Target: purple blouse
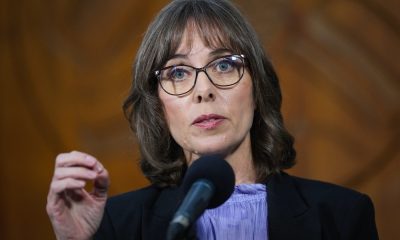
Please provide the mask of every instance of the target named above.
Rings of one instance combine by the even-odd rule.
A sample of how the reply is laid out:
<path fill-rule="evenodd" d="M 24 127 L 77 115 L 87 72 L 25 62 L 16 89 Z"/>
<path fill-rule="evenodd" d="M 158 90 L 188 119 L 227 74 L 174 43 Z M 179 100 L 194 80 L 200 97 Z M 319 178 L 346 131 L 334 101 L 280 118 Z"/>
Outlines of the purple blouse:
<path fill-rule="evenodd" d="M 235 186 L 232 196 L 222 205 L 213 209 L 206 210 L 202 216 L 197 220 L 196 225 L 197 235 L 198 239 L 216 240 L 225 239 L 258 239 L 268 239 L 267 218 L 267 197 L 266 186 L 263 184 L 243 184 Z"/>

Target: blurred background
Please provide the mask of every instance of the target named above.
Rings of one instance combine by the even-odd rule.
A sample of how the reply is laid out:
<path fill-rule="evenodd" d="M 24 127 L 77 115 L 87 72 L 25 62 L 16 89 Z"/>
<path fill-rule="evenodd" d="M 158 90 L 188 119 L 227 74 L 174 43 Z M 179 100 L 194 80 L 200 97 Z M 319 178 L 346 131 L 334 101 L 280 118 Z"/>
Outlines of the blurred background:
<path fill-rule="evenodd" d="M 122 114 L 121 105 L 130 85 L 131 64 L 143 34 L 154 15 L 169 1 L 164 0 L 150 1 L 116 0 L 20 1 L 0 0 L 1 103 L 0 178 L 0 239 L 55 239 L 45 211 L 46 197 L 54 166 L 54 159 L 58 153 L 76 149 L 93 154 L 104 163 L 111 175 L 111 196 L 120 193 L 144 186 L 148 183 L 137 168 L 138 153 L 137 145 Z M 234 1 L 254 25 L 280 76 L 284 99 L 283 110 L 287 126 L 296 138 L 297 157 L 298 164 L 289 172 L 299 176 L 337 183 L 368 194 L 375 204 L 377 224 L 381 239 L 400 239 L 398 228 L 400 220 L 400 131 L 399 123 L 400 103 L 400 26 L 400 1 L 390 0 L 237 0 Z"/>

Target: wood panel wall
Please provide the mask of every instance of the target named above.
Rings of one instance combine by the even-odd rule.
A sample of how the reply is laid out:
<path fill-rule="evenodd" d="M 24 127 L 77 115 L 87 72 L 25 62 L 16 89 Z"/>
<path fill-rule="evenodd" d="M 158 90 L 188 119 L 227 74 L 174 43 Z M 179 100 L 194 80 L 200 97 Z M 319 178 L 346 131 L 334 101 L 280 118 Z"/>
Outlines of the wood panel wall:
<path fill-rule="evenodd" d="M 121 105 L 130 84 L 131 64 L 143 33 L 154 15 L 166 4 L 167 0 L 147 1 L 117 0 L 21 1 L 1 0 L 0 4 L 1 48 L 1 74 L 0 207 L 0 239 L 54 239 L 45 211 L 46 197 L 56 154 L 75 149 L 89 152 L 98 157 L 111 172 L 111 194 L 116 194 L 146 185 L 147 181 L 141 175 L 137 165 L 138 154 L 137 145 L 122 114 Z M 400 209 L 400 130 L 399 123 L 400 31 L 399 2 L 392 0 L 270 0 L 266 1 L 238 0 L 236 2 L 256 28 L 279 73 L 284 94 L 283 110 L 288 127 L 295 136 L 298 153 L 298 165 L 290 173 L 336 183 L 370 194 L 375 204 L 377 221 L 381 239 L 400 239 L 398 228 Z"/>

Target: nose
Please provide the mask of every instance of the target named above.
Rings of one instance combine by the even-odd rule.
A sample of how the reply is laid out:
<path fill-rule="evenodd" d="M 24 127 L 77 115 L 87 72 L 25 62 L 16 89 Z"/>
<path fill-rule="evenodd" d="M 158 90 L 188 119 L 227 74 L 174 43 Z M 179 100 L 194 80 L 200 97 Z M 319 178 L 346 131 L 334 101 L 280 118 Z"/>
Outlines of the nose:
<path fill-rule="evenodd" d="M 197 77 L 196 86 L 195 84 L 193 95 L 193 100 L 197 103 L 214 101 L 216 96 L 216 88 L 212 83 L 205 71 L 199 71 Z"/>

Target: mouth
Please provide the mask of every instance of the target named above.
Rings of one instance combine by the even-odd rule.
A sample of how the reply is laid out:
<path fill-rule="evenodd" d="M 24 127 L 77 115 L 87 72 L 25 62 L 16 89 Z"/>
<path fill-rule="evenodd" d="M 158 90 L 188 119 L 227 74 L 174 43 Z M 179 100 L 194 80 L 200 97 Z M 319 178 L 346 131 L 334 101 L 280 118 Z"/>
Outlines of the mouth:
<path fill-rule="evenodd" d="M 211 129 L 215 128 L 221 124 L 226 118 L 223 116 L 215 114 L 209 114 L 205 115 L 202 115 L 196 118 L 191 124 L 204 129 Z"/>

